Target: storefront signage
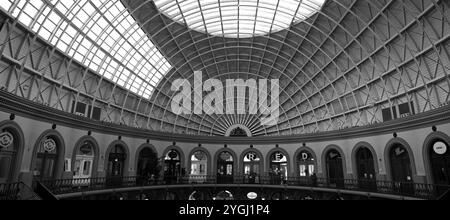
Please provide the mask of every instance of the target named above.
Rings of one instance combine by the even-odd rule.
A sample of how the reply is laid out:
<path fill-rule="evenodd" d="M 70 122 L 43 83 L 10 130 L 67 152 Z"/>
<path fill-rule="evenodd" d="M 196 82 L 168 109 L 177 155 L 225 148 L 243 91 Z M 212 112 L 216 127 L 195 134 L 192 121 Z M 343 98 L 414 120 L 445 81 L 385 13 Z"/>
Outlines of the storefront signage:
<path fill-rule="evenodd" d="M 174 160 L 175 159 L 178 157 L 178 153 L 174 151 L 171 151 L 168 155 L 170 159 Z"/>
<path fill-rule="evenodd" d="M 308 161 L 309 157 L 308 153 L 305 152 L 301 154 L 301 156 L 302 160 L 306 161 L 307 159 Z"/>
<path fill-rule="evenodd" d="M 258 160 L 259 159 L 257 155 L 255 154 L 257 153 L 248 153 L 250 154 L 246 154 L 248 155 L 246 156 L 248 160 L 252 162 Z"/>
<path fill-rule="evenodd" d="M 442 142 L 438 142 L 434 144 L 433 149 L 436 154 L 443 155 L 447 153 L 447 146 Z"/>
<path fill-rule="evenodd" d="M 53 152 L 56 148 L 56 142 L 52 139 L 48 139 L 43 142 L 43 147 L 44 151 L 49 152 Z"/>
<path fill-rule="evenodd" d="M 279 153 L 275 153 L 274 156 L 274 162 L 282 162 L 284 158 L 284 155 L 282 153 L 278 152 Z"/>
<path fill-rule="evenodd" d="M 202 152 L 197 152 L 194 154 L 196 159 L 200 161 L 206 160 L 206 157 L 204 153 Z"/>

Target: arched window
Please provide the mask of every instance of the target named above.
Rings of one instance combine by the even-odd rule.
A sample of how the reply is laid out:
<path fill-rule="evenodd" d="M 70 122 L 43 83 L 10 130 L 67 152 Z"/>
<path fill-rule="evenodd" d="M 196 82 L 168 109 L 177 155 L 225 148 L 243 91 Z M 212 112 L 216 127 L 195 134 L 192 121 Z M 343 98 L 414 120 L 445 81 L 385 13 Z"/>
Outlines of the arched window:
<path fill-rule="evenodd" d="M 191 157 L 191 176 L 205 176 L 207 175 L 207 171 L 208 157 L 206 153 L 202 151 L 197 151 L 193 153 Z"/>
<path fill-rule="evenodd" d="M 191 155 L 190 162 L 191 163 L 189 181 L 190 179 L 190 183 L 202 183 L 206 182 L 208 173 L 208 154 L 202 150 L 197 150 Z"/>
<path fill-rule="evenodd" d="M 406 147 L 399 143 L 395 143 L 391 148 L 389 153 L 390 159 L 389 157 L 390 162 L 391 170 L 392 181 L 397 182 L 394 185 L 394 189 L 398 191 L 403 194 L 414 195 L 415 189 L 413 183 L 414 182 L 410 155 Z"/>
<path fill-rule="evenodd" d="M 248 152 L 244 157 L 244 162 L 243 160 L 244 168 L 244 174 L 247 175 L 260 175 L 260 168 L 261 158 L 260 158 L 258 153 L 251 151 L 252 152 Z"/>
<path fill-rule="evenodd" d="M 366 147 L 360 147 L 356 153 L 356 164 L 359 186 L 363 189 L 376 189 L 377 186 L 376 181 L 376 177 L 375 162 L 374 157 L 371 151 L 371 150 Z"/>
<path fill-rule="evenodd" d="M 390 160 L 391 166 L 392 180 L 396 182 L 412 182 L 413 180 L 410 157 L 407 150 L 403 145 L 399 144 L 396 144 L 391 148 L 390 153 Z"/>
<path fill-rule="evenodd" d="M 358 177 L 359 180 L 375 180 L 376 178 L 376 174 L 374 162 L 374 158 L 372 153 L 369 148 L 363 147 L 358 150 L 356 154 L 357 167 Z"/>
<path fill-rule="evenodd" d="M 85 141 L 82 146 L 79 147 L 75 158 L 74 175 L 74 179 L 84 179 L 91 178 L 92 176 L 94 160 L 95 157 L 94 146 L 90 141 Z"/>
<path fill-rule="evenodd" d="M 309 177 L 315 173 L 316 171 L 316 160 L 310 152 L 306 151 L 303 151 L 299 153 L 297 158 L 297 162 L 299 170 L 299 176 L 302 177 Z"/>
<path fill-rule="evenodd" d="M 231 137 L 248 137 L 248 135 L 246 131 L 239 127 L 235 128 L 235 129 L 231 131 L 230 136 Z"/>

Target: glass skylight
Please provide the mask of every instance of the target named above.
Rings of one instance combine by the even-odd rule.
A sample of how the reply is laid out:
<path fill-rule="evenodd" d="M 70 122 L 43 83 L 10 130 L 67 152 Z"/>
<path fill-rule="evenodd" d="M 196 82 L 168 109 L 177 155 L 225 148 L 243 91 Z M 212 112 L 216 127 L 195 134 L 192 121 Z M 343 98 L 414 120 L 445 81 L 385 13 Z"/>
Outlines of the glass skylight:
<path fill-rule="evenodd" d="M 22 23 L 37 33 L 59 49 L 104 77 L 116 83 L 120 86 L 148 100 L 163 76 L 171 69 L 171 65 L 158 50 L 127 10 L 120 0 L 6 0 L 1 2 L 0 7 L 6 10 Z"/>
<path fill-rule="evenodd" d="M 326 0 L 154 0 L 155 3 L 159 10 L 175 21 L 185 24 L 191 29 L 216 36 L 220 36 L 234 38 L 244 38 L 267 34 L 288 28 L 291 24 L 300 22 L 305 20 L 313 15 L 321 9 Z"/>

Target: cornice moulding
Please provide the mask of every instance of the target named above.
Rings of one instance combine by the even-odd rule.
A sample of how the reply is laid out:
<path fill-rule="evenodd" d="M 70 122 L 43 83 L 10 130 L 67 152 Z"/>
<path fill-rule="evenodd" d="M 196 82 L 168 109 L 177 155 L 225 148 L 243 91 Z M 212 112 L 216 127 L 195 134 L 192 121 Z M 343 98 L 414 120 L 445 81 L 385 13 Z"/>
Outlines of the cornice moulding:
<path fill-rule="evenodd" d="M 338 131 L 324 132 L 310 134 L 287 136 L 269 136 L 265 137 L 237 138 L 210 136 L 197 136 L 178 134 L 174 134 L 147 130 L 96 121 L 62 111 L 51 108 L 17 96 L 3 90 L 0 90 L 0 110 L 9 113 L 43 122 L 65 126 L 72 128 L 106 134 L 133 138 L 184 143 L 197 143 L 208 144 L 253 145 L 258 144 L 263 145 L 308 143 L 349 139 L 390 134 L 429 127 L 436 126 L 450 122 L 450 107 L 449 105 L 423 113 L 400 119 L 384 123 L 375 124 L 362 127 L 356 127 Z"/>

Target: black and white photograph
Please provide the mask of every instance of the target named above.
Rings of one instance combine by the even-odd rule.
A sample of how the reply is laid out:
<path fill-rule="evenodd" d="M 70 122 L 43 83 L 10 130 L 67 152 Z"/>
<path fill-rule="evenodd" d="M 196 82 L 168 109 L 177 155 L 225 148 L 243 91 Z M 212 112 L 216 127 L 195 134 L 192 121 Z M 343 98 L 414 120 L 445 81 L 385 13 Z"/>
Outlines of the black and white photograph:
<path fill-rule="evenodd" d="M 201 216 L 212 219 L 219 216 L 272 217 L 285 208 L 273 205 L 279 200 L 300 206 L 311 201 L 404 201 L 449 200 L 450 193 L 450 0 L 0 0 L 0 200 L 77 201 L 150 201 L 158 201 L 148 209 L 158 213 L 158 204 L 170 210 L 168 216 Z"/>

